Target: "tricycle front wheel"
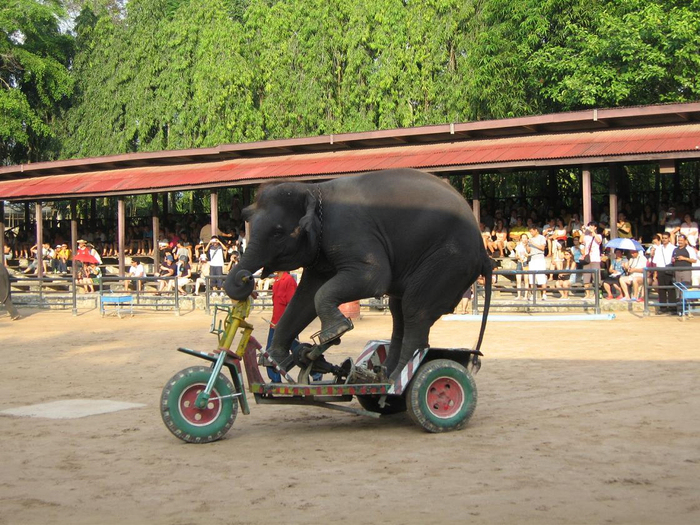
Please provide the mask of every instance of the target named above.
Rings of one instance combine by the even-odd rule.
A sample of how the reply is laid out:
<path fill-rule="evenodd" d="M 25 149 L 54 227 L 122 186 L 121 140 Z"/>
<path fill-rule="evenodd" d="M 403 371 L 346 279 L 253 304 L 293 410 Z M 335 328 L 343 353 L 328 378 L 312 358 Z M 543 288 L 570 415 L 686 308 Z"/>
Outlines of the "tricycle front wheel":
<path fill-rule="evenodd" d="M 420 367 L 409 386 L 406 396 L 408 413 L 413 421 L 428 431 L 435 433 L 461 429 L 465 426 L 475 410 L 477 399 L 477 391 L 473 377 L 465 367 L 454 361 L 446 359 L 438 359 L 426 363 Z"/>
<path fill-rule="evenodd" d="M 238 404 L 232 396 L 234 389 L 229 379 L 222 374 L 218 376 L 211 393 L 211 397 L 204 408 L 198 408 L 195 403 L 200 392 L 204 390 L 212 373 L 211 368 L 202 366 L 195 366 L 183 370 L 174 375 L 165 386 L 162 393 L 160 407 L 163 420 L 169 430 L 177 437 L 189 443 L 207 443 L 221 439 L 228 431 L 234 423 L 238 409 Z"/>

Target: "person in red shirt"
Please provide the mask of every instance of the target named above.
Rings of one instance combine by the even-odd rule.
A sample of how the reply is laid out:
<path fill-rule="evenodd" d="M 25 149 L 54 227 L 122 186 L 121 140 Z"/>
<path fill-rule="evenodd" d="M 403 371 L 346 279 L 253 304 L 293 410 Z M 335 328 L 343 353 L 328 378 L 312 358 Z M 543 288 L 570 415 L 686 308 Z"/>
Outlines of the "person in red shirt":
<path fill-rule="evenodd" d="M 275 328 L 291 300 L 297 288 L 297 284 L 293 277 L 286 271 L 275 272 L 275 279 L 272 288 L 272 294 L 273 310 L 267 342 L 267 349 L 271 346 Z M 272 367 L 267 367 L 267 372 L 270 380 L 277 383 L 281 382 L 281 375 Z"/>

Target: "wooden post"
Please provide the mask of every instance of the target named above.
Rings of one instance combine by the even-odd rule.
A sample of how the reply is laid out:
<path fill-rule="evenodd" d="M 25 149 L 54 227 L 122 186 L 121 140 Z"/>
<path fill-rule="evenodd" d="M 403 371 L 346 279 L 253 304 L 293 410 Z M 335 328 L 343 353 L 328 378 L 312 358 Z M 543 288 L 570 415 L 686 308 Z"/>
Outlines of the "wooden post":
<path fill-rule="evenodd" d="M 36 227 L 36 241 L 37 249 L 36 253 L 37 263 L 37 277 L 42 278 L 43 276 L 43 231 L 42 208 L 41 202 L 35 203 Z"/>
<path fill-rule="evenodd" d="M 159 219 L 158 214 L 159 210 L 158 205 L 158 195 L 155 193 L 152 194 L 152 217 L 153 239 L 153 252 L 154 274 L 158 274 L 160 257 L 158 241 L 159 241 Z"/>
<path fill-rule="evenodd" d="M 162 194 L 162 204 L 163 214 L 166 218 L 169 212 L 169 208 L 168 193 L 166 192 Z"/>
<path fill-rule="evenodd" d="M 610 221 L 610 233 L 611 239 L 618 237 L 617 225 L 618 207 L 617 184 L 618 180 L 619 166 L 613 165 L 609 167 L 609 199 Z"/>
<path fill-rule="evenodd" d="M 78 218 L 77 213 L 77 200 L 72 198 L 70 202 L 71 224 L 71 240 L 70 242 L 72 258 L 73 256 L 71 267 L 72 265 L 72 274 L 74 282 L 77 277 L 77 266 L 75 263 L 75 255 L 77 251 L 78 221 L 77 223 Z"/>
<path fill-rule="evenodd" d="M 216 191 L 212 191 L 210 195 L 211 203 L 211 235 L 217 235 L 218 229 L 218 195 Z"/>
<path fill-rule="evenodd" d="M 125 203 L 124 199 L 121 195 L 118 199 L 118 236 L 119 264 L 119 276 L 124 278 L 125 272 Z"/>
<path fill-rule="evenodd" d="M 590 166 L 586 165 L 582 167 L 582 191 L 583 213 L 583 222 L 586 226 L 592 219 L 592 201 L 591 178 Z"/>
<path fill-rule="evenodd" d="M 476 173 L 472 175 L 473 202 L 472 206 L 477 222 L 480 222 L 480 174 Z"/>
<path fill-rule="evenodd" d="M 5 212 L 4 201 L 0 199 L 0 257 L 2 257 L 1 263 L 5 266 L 5 255 L 4 251 L 5 243 Z"/>
<path fill-rule="evenodd" d="M 94 196 L 90 201 L 90 226 L 93 230 L 96 228 L 97 220 L 97 204 L 96 199 Z"/>

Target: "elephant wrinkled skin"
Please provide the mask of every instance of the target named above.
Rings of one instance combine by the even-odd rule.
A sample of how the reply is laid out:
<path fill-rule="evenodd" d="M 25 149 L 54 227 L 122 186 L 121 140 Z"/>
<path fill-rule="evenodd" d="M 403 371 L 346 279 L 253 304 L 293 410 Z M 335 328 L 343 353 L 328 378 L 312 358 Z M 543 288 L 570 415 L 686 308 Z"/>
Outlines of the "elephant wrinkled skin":
<path fill-rule="evenodd" d="M 10 316 L 14 320 L 18 320 L 20 316 L 13 304 L 11 298 L 9 278 L 9 274 L 5 266 L 0 261 L 0 303 L 4 304 Z"/>
<path fill-rule="evenodd" d="M 297 291 L 276 328 L 269 354 L 279 362 L 284 360 L 295 337 L 318 316 L 322 322 L 321 342 L 336 339 L 351 326 L 338 307 L 342 303 L 388 294 L 393 326 L 387 369 L 394 379 L 416 350 L 427 347 L 430 328 L 442 315 L 453 311 L 465 292 L 480 275 L 487 277 L 487 301 L 477 347 L 481 345 L 490 298 L 491 262 L 485 251 L 475 216 L 465 199 L 447 183 L 436 177 L 416 170 L 398 169 L 371 173 L 314 184 L 292 182 L 263 186 L 255 203 L 244 210 L 244 218 L 251 223 L 249 246 L 238 264 L 229 272 L 224 287 L 230 298 L 242 300 L 251 292 L 253 285 L 240 277 L 263 268 L 264 277 L 277 270 L 294 270 L 303 266 L 304 271 Z"/>

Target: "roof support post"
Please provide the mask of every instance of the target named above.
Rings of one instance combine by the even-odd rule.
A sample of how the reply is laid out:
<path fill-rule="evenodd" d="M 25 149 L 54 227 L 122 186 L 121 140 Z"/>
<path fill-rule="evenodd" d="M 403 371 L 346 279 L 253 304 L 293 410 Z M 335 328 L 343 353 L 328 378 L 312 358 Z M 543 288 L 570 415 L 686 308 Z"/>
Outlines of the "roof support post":
<path fill-rule="evenodd" d="M 592 219 L 592 204 L 591 175 L 590 166 L 584 165 L 581 170 L 583 214 L 583 222 L 586 226 Z"/>
<path fill-rule="evenodd" d="M 617 225 L 618 209 L 618 197 L 617 195 L 618 191 L 617 187 L 619 170 L 620 170 L 619 165 L 612 165 L 608 167 L 609 173 L 609 188 L 610 234 L 611 238 L 616 238 L 618 235 Z"/>
<path fill-rule="evenodd" d="M 472 205 L 473 211 L 477 221 L 477 223 L 480 222 L 480 174 L 475 172 L 472 176 L 473 201 Z"/>
<path fill-rule="evenodd" d="M 166 190 L 166 192 L 162 194 L 162 205 L 164 218 L 168 216 L 169 211 L 168 200 L 168 193 Z"/>
<path fill-rule="evenodd" d="M 211 203 L 210 209 L 211 213 L 211 231 L 212 235 L 218 235 L 218 195 L 216 191 L 212 191 L 210 195 Z"/>
<path fill-rule="evenodd" d="M 1 264 L 5 265 L 5 255 L 4 251 L 5 245 L 5 214 L 4 201 L 0 199 L 0 256 L 2 259 Z"/>
<path fill-rule="evenodd" d="M 94 197 L 90 199 L 90 226 L 93 231 L 96 229 L 97 219 L 97 199 Z"/>
<path fill-rule="evenodd" d="M 71 218 L 70 222 L 71 238 L 70 244 L 71 253 L 73 257 L 71 266 L 73 281 L 75 282 L 77 275 L 77 266 L 74 257 L 77 251 L 78 222 L 77 207 L 77 199 L 71 199 L 70 204 L 70 214 Z"/>
<path fill-rule="evenodd" d="M 158 275 L 160 266 L 159 239 L 159 220 L 158 213 L 159 209 L 158 202 L 158 194 L 156 193 L 151 194 L 152 200 L 152 227 L 153 231 L 152 244 L 152 249 L 154 268 L 154 274 Z"/>
<path fill-rule="evenodd" d="M 124 278 L 125 272 L 125 202 L 123 196 L 119 196 L 118 199 L 118 251 L 118 256 L 119 276 Z"/>
<path fill-rule="evenodd" d="M 37 277 L 42 278 L 44 273 L 43 258 L 43 231 L 42 210 L 42 206 L 41 202 L 35 202 L 36 222 L 36 244 L 37 248 L 36 252 L 37 270 Z"/>

